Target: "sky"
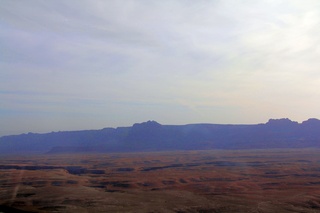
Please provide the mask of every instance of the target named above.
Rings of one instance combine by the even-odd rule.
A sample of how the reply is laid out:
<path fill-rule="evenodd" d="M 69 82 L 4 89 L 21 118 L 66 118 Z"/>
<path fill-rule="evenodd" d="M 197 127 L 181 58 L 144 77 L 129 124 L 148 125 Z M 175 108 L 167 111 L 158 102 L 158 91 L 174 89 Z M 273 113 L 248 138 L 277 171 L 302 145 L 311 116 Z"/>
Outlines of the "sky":
<path fill-rule="evenodd" d="M 71 130 L 96 129 L 107 127 L 127 126 L 149 120 L 155 120 L 162 124 L 210 123 L 227 124 L 248 124 L 265 123 L 271 118 L 289 118 L 295 121 L 301 122 L 310 118 L 320 118 L 320 1 L 316 0 L 214 0 L 210 1 L 202 0 L 195 1 L 185 0 L 57 0 L 53 1 L 39 0 L 0 0 L 0 135 Z"/>

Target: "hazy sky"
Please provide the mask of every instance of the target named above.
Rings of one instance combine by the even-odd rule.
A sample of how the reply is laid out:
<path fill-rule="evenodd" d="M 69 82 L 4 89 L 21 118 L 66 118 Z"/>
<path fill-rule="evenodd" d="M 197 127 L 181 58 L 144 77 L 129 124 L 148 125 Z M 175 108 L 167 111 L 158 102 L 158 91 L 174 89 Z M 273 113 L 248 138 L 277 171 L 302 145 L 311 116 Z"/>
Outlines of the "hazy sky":
<path fill-rule="evenodd" d="M 281 118 L 286 117 L 300 122 L 311 117 L 320 118 L 320 1 L 316 0 L 259 1 L 255 0 L 201 0 L 193 1 L 185 0 L 175 1 L 143 0 L 139 1 L 121 0 L 110 1 L 76 0 L 51 1 L 43 0 L 0 0 L 0 135 L 14 134 L 28 132 L 46 132 L 63 130 L 98 129 L 105 127 L 130 126 L 134 123 L 150 120 L 155 120 L 163 124 L 207 123 L 264 123 L 270 118 Z"/>

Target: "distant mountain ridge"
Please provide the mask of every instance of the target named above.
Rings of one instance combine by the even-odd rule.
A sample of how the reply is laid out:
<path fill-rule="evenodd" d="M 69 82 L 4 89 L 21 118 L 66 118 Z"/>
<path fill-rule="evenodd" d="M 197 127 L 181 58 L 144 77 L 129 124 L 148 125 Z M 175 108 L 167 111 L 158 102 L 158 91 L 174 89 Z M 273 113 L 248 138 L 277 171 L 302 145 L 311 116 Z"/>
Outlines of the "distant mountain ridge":
<path fill-rule="evenodd" d="M 287 118 L 281 119 L 271 119 L 265 124 L 240 125 L 224 124 L 198 124 L 176 125 L 162 125 L 154 121 L 149 121 L 141 123 L 137 123 L 130 127 L 106 128 L 99 130 L 66 131 L 41 134 L 31 133 L 18 135 L 4 136 L 0 138 L 0 154 L 21 153 L 62 153 L 85 152 L 122 152 L 145 151 L 187 150 L 216 149 L 251 149 L 274 148 L 300 148 L 315 147 L 320 148 L 320 120 L 313 118 L 301 123 L 295 122 Z"/>

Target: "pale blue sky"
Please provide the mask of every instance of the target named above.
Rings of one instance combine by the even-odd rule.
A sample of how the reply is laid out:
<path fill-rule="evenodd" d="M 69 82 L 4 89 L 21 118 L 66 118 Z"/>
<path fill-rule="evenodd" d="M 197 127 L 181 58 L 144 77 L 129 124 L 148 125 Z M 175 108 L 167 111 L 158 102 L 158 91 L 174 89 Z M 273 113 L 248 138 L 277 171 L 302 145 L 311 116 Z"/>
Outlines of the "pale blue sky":
<path fill-rule="evenodd" d="M 228 123 L 237 124 L 264 123 L 270 118 L 279 118 L 286 117 L 300 122 L 311 117 L 320 118 L 320 1 L 316 0 L 259 1 L 251 0 L 173 1 L 144 0 L 139 1 L 121 0 L 110 1 L 74 0 L 36 1 L 0 0 L 0 135 L 15 134 L 27 132 L 46 132 L 64 130 L 95 129 L 120 126 L 130 126 L 134 123 L 149 120 L 155 120 L 163 124 L 208 123 Z"/>

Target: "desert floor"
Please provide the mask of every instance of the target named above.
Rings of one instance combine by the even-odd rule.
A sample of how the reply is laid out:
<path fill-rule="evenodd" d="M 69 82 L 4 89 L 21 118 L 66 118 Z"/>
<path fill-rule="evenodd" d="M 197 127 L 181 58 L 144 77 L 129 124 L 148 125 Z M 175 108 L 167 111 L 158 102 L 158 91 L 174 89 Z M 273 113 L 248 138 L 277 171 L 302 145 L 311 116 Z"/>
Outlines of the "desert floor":
<path fill-rule="evenodd" d="M 274 149 L 270 150 L 223 150 L 131 153 L 85 154 L 33 155 L 0 156 L 0 212 L 55 212 L 180 212 L 279 212 L 320 212 L 320 149 Z"/>

